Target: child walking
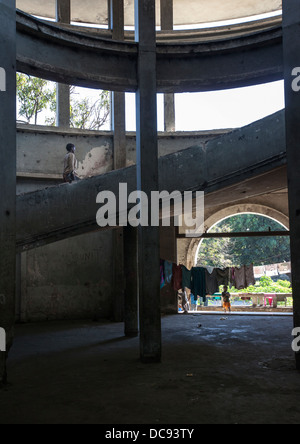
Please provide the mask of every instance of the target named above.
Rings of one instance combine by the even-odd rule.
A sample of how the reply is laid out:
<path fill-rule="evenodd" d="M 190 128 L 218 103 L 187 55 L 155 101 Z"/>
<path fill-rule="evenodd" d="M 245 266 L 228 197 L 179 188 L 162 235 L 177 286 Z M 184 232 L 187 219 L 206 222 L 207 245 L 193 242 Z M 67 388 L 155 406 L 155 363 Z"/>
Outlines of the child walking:
<path fill-rule="evenodd" d="M 223 305 L 224 311 L 226 314 L 228 309 L 229 312 L 231 312 L 231 305 L 230 300 L 231 296 L 229 292 L 228 291 L 228 287 L 226 286 L 224 286 L 224 290 L 222 294 L 223 301 Z"/>

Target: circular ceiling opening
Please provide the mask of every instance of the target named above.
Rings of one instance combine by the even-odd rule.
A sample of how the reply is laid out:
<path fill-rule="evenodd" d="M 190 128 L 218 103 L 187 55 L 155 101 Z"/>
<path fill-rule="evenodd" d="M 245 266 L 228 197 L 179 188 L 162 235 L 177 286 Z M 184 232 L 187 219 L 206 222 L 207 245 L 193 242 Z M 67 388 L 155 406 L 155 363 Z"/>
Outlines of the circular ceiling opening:
<path fill-rule="evenodd" d="M 207 23 L 232 20 L 280 11 L 282 7 L 282 0 L 180 0 L 173 0 L 174 8 L 174 26 L 186 26 Z M 104 26 L 108 24 L 108 13 L 107 0 L 75 0 L 71 0 L 72 14 L 72 22 L 96 24 Z M 34 15 L 52 19 L 55 19 L 55 8 L 56 0 L 23 0 L 16 0 L 17 8 L 22 10 L 27 13 Z M 124 0 L 125 8 L 125 26 L 134 26 L 134 0 Z M 157 26 L 160 22 L 160 0 L 156 0 L 157 8 Z"/>

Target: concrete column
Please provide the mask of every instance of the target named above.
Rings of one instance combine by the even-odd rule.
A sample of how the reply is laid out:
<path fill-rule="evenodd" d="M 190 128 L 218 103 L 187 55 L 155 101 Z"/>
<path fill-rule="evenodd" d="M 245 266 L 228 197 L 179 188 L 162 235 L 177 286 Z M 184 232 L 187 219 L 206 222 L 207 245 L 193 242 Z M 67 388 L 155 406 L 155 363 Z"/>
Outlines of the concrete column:
<path fill-rule="evenodd" d="M 168 31 L 169 30 L 173 30 L 174 19 L 173 18 L 173 0 L 160 0 L 161 21 L 161 28 L 162 32 L 164 30 Z"/>
<path fill-rule="evenodd" d="M 155 12 L 155 0 L 135 0 L 136 34 L 136 40 L 139 44 L 138 55 L 138 87 L 136 104 L 137 110 L 137 189 L 146 193 L 150 204 L 150 192 L 158 189 L 158 152 L 157 129 L 157 105 L 156 96 L 157 92 L 156 77 L 156 45 Z M 139 271 L 139 299 L 140 321 L 140 350 L 142 362 L 159 362 L 161 358 L 161 325 L 160 302 L 160 279 L 159 272 L 160 262 L 159 227 L 151 227 L 151 210 L 149 207 L 148 216 L 148 227 L 139 227 L 139 249 L 138 253 Z"/>
<path fill-rule="evenodd" d="M 126 253 L 125 262 L 124 260 L 126 285 L 125 292 L 125 335 L 128 337 L 134 337 L 138 336 L 139 329 L 138 322 L 138 233 L 136 228 L 135 228 L 129 226 L 124 229 L 124 250 Z"/>
<path fill-rule="evenodd" d="M 114 319 L 117 323 L 124 320 L 124 300 L 125 284 L 126 286 L 124 271 L 124 259 L 129 259 L 130 251 L 126 251 L 126 241 L 124 245 L 124 237 L 123 228 L 114 230 Z M 112 129 L 114 134 L 113 141 L 114 163 L 114 169 L 120 169 L 126 167 L 126 139 L 125 116 L 125 93 L 116 92 L 112 92 L 111 100 L 112 106 Z M 124 41 L 124 0 L 108 0 L 109 20 L 109 26 L 112 31 L 112 40 Z M 125 324 L 125 331 L 128 329 Z M 126 325 L 126 315 L 125 317 L 125 323 Z"/>
<path fill-rule="evenodd" d="M 15 0 L 1 0 L 0 5 L 0 75 L 1 79 L 0 98 L 0 163 L 1 167 L 0 182 L 1 197 L 0 202 L 0 317 L 0 327 L 6 331 L 6 352 L 0 352 L 0 385 L 6 382 L 6 361 L 7 353 L 12 344 L 15 319 L 16 262 L 16 137 L 16 27 Z"/>
<path fill-rule="evenodd" d="M 61 84 L 57 84 L 57 106 L 56 110 L 57 114 L 57 126 L 63 129 L 66 129 L 70 128 L 70 89 L 69 85 Z"/>
<path fill-rule="evenodd" d="M 68 129 L 70 126 L 70 89 L 69 85 L 61 84 L 57 84 L 57 126 L 64 129 Z M 57 22 L 65 24 L 70 24 L 71 20 L 71 0 L 56 0 L 56 18 Z"/>
<path fill-rule="evenodd" d="M 120 169 L 126 167 L 126 133 L 125 110 L 125 93 L 119 92 L 112 92 L 112 128 L 114 135 L 114 169 Z"/>
<path fill-rule="evenodd" d="M 28 254 L 29 253 L 25 252 L 21 254 L 21 308 L 21 314 L 20 321 L 22 322 L 26 322 L 28 321 L 27 312 L 27 256 Z"/>
<path fill-rule="evenodd" d="M 164 130 L 167 132 L 175 132 L 176 127 L 175 116 L 175 94 L 164 94 Z M 161 22 L 161 31 L 173 31 L 173 21 L 174 23 L 173 14 L 173 0 L 160 0 Z"/>
<path fill-rule="evenodd" d="M 71 20 L 71 0 L 56 0 L 56 21 L 61 23 L 70 24 Z"/>
<path fill-rule="evenodd" d="M 117 40 L 122 41 L 124 40 L 124 0 L 109 0 L 109 20 L 110 28 L 112 31 L 112 36 L 113 40 Z"/>
<path fill-rule="evenodd" d="M 120 169 L 126 167 L 126 129 L 125 106 L 125 93 L 113 92 L 112 95 L 112 127 L 114 134 L 114 169 Z M 124 0 L 110 0 L 109 4 L 110 10 L 109 14 L 110 20 L 110 26 L 112 30 L 112 36 L 113 40 L 124 41 L 125 36 L 124 31 Z"/>
<path fill-rule="evenodd" d="M 294 319 L 295 327 L 300 328 L 300 203 L 299 199 L 300 193 L 300 151 L 299 147 L 300 139 L 300 127 L 299 123 L 300 115 L 300 23 L 300 5 L 299 0 L 283 0 L 283 39 L 284 61 L 285 90 L 286 106 L 286 144 L 288 168 L 289 201 L 291 246 L 292 272 L 292 279 L 294 303 Z M 296 353 L 296 360 L 297 369 L 300 370 L 300 353 Z M 294 68 L 298 68 L 295 76 Z"/>
<path fill-rule="evenodd" d="M 21 303 L 22 305 L 21 290 L 21 253 L 17 253 L 16 258 L 16 286 L 15 305 L 16 309 L 15 318 L 17 322 L 21 322 Z"/>
<path fill-rule="evenodd" d="M 173 94 L 165 94 L 164 97 L 164 131 L 167 132 L 175 132 L 176 128 L 175 107 L 175 95 Z"/>

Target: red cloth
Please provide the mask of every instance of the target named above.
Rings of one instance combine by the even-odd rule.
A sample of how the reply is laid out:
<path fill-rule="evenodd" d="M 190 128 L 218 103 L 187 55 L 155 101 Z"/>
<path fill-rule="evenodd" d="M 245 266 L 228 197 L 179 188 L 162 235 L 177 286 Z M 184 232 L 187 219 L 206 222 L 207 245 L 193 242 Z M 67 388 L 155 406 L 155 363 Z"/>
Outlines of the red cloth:
<path fill-rule="evenodd" d="M 172 285 L 175 291 L 180 291 L 178 290 L 182 289 L 182 267 L 179 265 L 173 264 L 173 270 Z"/>
<path fill-rule="evenodd" d="M 264 295 L 265 299 L 265 304 L 264 304 L 266 307 L 267 303 L 267 299 L 271 308 L 272 304 L 273 303 L 275 298 L 276 298 L 276 294 L 266 294 Z"/>

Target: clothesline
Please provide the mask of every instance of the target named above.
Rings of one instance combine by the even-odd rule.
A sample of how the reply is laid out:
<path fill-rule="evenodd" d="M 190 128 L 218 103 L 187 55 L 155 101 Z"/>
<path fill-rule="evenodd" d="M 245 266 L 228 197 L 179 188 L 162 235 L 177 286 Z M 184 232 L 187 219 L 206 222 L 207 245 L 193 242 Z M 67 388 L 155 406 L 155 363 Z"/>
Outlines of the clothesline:
<path fill-rule="evenodd" d="M 190 289 L 193 295 L 202 297 L 205 301 L 207 295 L 212 295 L 218 292 L 221 285 L 227 286 L 230 284 L 239 290 L 247 288 L 251 285 L 255 285 L 254 270 L 253 263 L 249 266 L 235 267 L 229 267 L 224 269 L 208 267 L 194 267 L 189 271 L 185 266 L 172 263 L 168 261 L 161 260 L 160 269 L 161 285 L 161 289 L 167 284 L 171 284 L 174 290 L 178 291 L 186 288 Z"/>

